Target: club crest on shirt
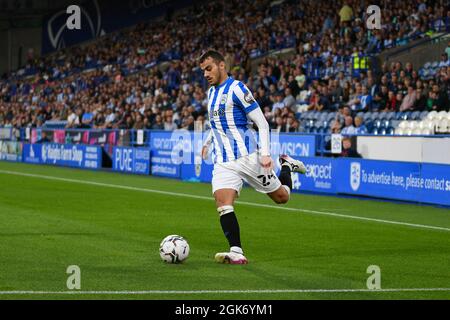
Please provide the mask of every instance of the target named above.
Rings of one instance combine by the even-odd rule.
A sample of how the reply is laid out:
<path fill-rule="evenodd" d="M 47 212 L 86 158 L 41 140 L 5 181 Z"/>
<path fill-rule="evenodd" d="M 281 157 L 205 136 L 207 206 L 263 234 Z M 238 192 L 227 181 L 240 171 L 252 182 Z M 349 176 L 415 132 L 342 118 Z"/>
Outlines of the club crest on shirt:
<path fill-rule="evenodd" d="M 220 104 L 225 104 L 227 100 L 228 95 L 227 94 L 223 94 L 225 95 L 222 95 L 220 102 Z"/>
<path fill-rule="evenodd" d="M 251 92 L 246 92 L 244 95 L 244 101 L 248 103 L 249 104 L 253 104 L 255 101 L 251 94 L 249 93 Z"/>

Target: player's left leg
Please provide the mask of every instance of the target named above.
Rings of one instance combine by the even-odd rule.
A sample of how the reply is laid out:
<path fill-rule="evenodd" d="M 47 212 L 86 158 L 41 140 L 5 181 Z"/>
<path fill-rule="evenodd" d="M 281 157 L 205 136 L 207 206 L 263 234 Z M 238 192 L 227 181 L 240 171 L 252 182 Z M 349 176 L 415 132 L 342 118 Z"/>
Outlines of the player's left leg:
<path fill-rule="evenodd" d="M 242 180 L 234 169 L 235 163 L 220 164 L 216 164 L 213 171 L 212 187 L 220 220 L 221 227 L 230 247 L 230 251 L 226 252 L 220 252 L 215 255 L 215 260 L 220 263 L 241 264 L 246 264 L 247 260 L 242 249 L 240 237 L 240 230 L 237 218 L 234 209 L 234 201 L 237 198 L 242 187 Z"/>

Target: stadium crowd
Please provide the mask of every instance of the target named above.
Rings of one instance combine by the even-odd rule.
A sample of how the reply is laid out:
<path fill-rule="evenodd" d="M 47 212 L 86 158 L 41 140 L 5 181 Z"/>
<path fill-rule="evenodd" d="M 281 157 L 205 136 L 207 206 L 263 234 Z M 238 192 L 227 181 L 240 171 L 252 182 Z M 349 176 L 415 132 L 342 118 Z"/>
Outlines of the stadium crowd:
<path fill-rule="evenodd" d="M 407 2 L 389 0 L 379 1 L 382 9 L 382 30 L 366 30 L 365 23 L 367 2 L 354 0 L 330 2 L 309 0 L 299 3 L 288 1 L 272 7 L 269 1 L 232 1 L 215 1 L 199 8 L 195 7 L 169 21 L 140 24 L 130 30 L 124 30 L 104 36 L 92 43 L 65 49 L 43 58 L 30 59 L 24 68 L 4 75 L 0 83 L 0 127 L 41 127 L 48 121 L 67 121 L 67 128 L 155 129 L 170 130 L 178 128 L 193 129 L 195 120 L 207 126 L 206 84 L 197 65 L 197 57 L 205 48 L 212 47 L 223 52 L 231 75 L 247 84 L 252 90 L 272 128 L 284 132 L 302 131 L 297 115 L 308 110 L 338 110 L 345 121 L 333 123 L 333 130 L 345 131 L 346 126 L 362 127 L 361 119 L 355 118 L 357 111 L 449 110 L 450 45 L 442 55 L 438 72 L 432 77 L 421 77 L 412 64 L 390 63 L 383 64 L 378 75 L 368 68 L 367 72 L 351 73 L 352 57 L 376 53 L 447 28 L 450 14 L 445 0 L 431 1 L 414 0 Z M 252 73 L 251 60 L 273 49 L 293 48 L 294 54 L 290 59 L 265 57 L 259 65 L 256 73 Z"/>

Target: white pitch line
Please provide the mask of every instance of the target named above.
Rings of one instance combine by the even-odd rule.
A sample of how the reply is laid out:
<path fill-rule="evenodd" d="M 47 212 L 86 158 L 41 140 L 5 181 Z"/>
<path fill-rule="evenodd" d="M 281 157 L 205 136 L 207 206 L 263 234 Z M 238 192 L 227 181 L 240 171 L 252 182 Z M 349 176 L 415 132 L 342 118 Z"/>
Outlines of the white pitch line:
<path fill-rule="evenodd" d="M 450 232 L 450 228 L 428 225 L 418 224 L 396 221 L 372 218 L 350 215 L 341 214 L 332 212 L 321 211 L 297 208 L 293 208 L 276 205 L 263 204 L 244 201 L 236 201 L 236 203 L 250 206 L 274 209 L 280 210 L 300 212 L 321 215 L 366 221 L 389 224 L 406 226 L 410 227 L 435 230 Z M 190 198 L 211 201 L 215 200 L 211 197 L 201 196 L 197 195 L 182 193 L 165 191 L 136 187 L 89 181 L 73 179 L 42 175 L 25 173 L 13 171 L 0 170 L 0 173 L 21 176 L 37 178 L 49 180 L 75 183 L 113 188 L 135 191 L 146 192 L 167 195 Z"/>
<path fill-rule="evenodd" d="M 170 295 L 187 294 L 262 294 L 291 293 L 372 293 L 395 292 L 450 292 L 450 288 L 390 288 L 386 289 L 281 289 L 243 290 L 157 290 L 135 291 L 53 291 L 0 291 L 0 295 L 141 295 L 164 294 Z"/>

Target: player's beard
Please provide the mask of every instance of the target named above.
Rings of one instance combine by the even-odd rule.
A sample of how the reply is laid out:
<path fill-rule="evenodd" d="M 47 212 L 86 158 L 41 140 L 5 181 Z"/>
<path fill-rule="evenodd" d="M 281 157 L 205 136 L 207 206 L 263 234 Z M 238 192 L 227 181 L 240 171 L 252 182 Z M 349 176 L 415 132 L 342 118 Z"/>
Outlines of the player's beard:
<path fill-rule="evenodd" d="M 218 86 L 220 83 L 220 73 L 218 74 L 210 80 L 212 80 L 212 82 L 210 84 L 213 86 Z"/>

